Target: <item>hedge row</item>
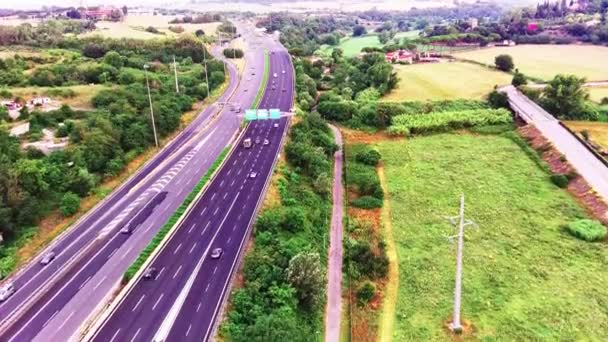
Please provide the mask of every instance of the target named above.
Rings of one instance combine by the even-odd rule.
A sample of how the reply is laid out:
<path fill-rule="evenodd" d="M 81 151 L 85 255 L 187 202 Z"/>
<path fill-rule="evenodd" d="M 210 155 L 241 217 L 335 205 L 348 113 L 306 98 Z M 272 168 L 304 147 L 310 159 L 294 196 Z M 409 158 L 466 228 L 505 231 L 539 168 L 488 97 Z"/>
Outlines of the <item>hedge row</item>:
<path fill-rule="evenodd" d="M 401 115 L 393 118 L 393 125 L 388 129 L 389 133 L 397 135 L 422 134 L 449 131 L 455 129 L 468 128 L 478 126 L 505 124 L 512 122 L 512 117 L 510 111 L 502 109 L 481 109 L 458 111 L 435 112 L 427 114 L 411 115 Z"/>
<path fill-rule="evenodd" d="M 140 254 L 133 264 L 128 268 L 123 277 L 123 284 L 126 284 L 138 271 L 169 232 L 179 219 L 185 212 L 187 208 L 192 202 L 224 160 L 228 153 L 229 149 L 225 148 L 220 154 L 205 174 L 190 193 L 184 200 L 182 204 L 177 209 L 158 232 L 152 240 Z"/>

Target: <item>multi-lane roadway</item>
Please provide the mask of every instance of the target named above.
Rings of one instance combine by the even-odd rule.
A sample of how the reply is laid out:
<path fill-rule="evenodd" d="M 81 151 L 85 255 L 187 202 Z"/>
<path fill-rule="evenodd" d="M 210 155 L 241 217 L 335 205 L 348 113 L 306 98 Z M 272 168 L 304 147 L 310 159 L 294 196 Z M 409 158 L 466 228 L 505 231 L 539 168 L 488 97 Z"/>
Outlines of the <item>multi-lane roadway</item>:
<path fill-rule="evenodd" d="M 205 341 L 211 338 L 223 304 L 229 292 L 229 287 L 251 228 L 259 204 L 262 200 L 287 128 L 287 117 L 276 120 L 263 120 L 250 123 L 240 140 L 212 182 L 185 217 L 170 239 L 149 265 L 159 271 L 154 279 L 138 279 L 113 309 L 94 334 L 92 341 Z M 283 49 L 272 49 L 270 55 L 270 78 L 259 108 L 278 108 L 284 112 L 289 111 L 292 104 L 293 90 L 293 71 L 289 56 Z M 220 247 L 224 254 L 218 259 L 210 259 L 210 251 Z M 251 148 L 244 148 L 242 141 L 249 138 L 255 142 Z"/>
<path fill-rule="evenodd" d="M 237 131 L 241 122 L 232 104 L 223 109 L 214 104 L 207 108 L 180 134 L 137 173 L 49 246 L 41 255 L 48 251 L 54 251 L 57 255 L 50 265 L 43 266 L 38 263 L 39 256 L 6 282 L 13 282 L 18 291 L 0 306 L 0 341 L 64 341 L 76 338 L 79 328 L 90 314 L 110 295 L 126 269 L 183 200 Z M 250 106 L 261 81 L 263 66 L 263 48 L 275 46 L 271 40 L 258 39 L 259 46 L 247 56 L 247 76 L 240 80 L 237 69 L 229 63 L 227 70 L 230 74 L 230 84 L 218 101 L 236 103 L 243 108 Z M 126 225 L 132 225 L 135 230 L 130 234 L 120 234 L 120 229 Z"/>

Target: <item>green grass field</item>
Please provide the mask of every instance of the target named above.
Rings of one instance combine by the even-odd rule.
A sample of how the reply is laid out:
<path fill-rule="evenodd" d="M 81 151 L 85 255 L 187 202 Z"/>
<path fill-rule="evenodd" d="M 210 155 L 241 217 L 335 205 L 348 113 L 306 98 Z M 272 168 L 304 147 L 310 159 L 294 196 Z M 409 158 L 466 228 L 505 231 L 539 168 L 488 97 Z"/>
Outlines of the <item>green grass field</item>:
<path fill-rule="evenodd" d="M 382 48 L 383 46 L 378 39 L 378 37 L 375 33 L 359 37 L 355 37 L 343 38 L 339 46 L 344 52 L 344 56 L 349 57 L 355 56 L 360 53 L 362 48 L 367 47 L 373 47 Z M 394 39 L 411 38 L 415 38 L 419 36 L 419 31 L 410 31 L 406 32 L 400 32 L 396 34 Z M 326 49 L 330 47 L 322 47 L 322 49 Z"/>
<path fill-rule="evenodd" d="M 591 88 L 587 88 L 590 94 L 591 100 L 599 103 L 603 98 L 608 97 L 608 87 L 589 87 Z"/>
<path fill-rule="evenodd" d="M 520 45 L 513 47 L 496 47 L 465 52 L 455 54 L 456 57 L 473 60 L 487 64 L 494 65 L 494 58 L 500 54 L 508 54 L 513 57 L 516 68 L 528 75 L 547 80 L 560 73 L 573 74 L 586 78 L 590 81 L 603 80 L 608 80 L 608 47 L 584 45 Z"/>
<path fill-rule="evenodd" d="M 388 101 L 429 100 L 465 98 L 482 98 L 490 92 L 495 85 L 508 84 L 511 80 L 511 76 L 501 72 L 493 71 L 487 68 L 469 63 L 451 62 L 447 63 L 405 65 L 395 65 L 395 69 L 399 75 L 400 81 L 397 88 L 383 98 Z"/>
<path fill-rule="evenodd" d="M 178 35 L 167 29 L 170 26 L 181 26 L 185 32 L 193 33 L 198 29 L 202 29 L 208 35 L 214 35 L 220 23 L 190 24 L 171 24 L 168 22 L 175 18 L 174 16 L 131 15 L 130 15 L 122 22 L 113 22 L 101 21 L 96 24 L 97 29 L 82 36 L 89 36 L 100 35 L 109 38 L 123 38 L 146 39 L 169 37 L 173 37 Z M 156 28 L 164 34 L 155 34 L 145 31 L 148 26 L 152 26 Z"/>
<path fill-rule="evenodd" d="M 569 194 L 552 184 L 545 173 L 510 139 L 499 136 L 476 136 L 465 134 L 442 134 L 406 140 L 385 141 L 378 144 L 383 157 L 392 208 L 391 218 L 399 262 L 399 286 L 393 341 L 450 341 L 443 325 L 451 319 L 455 260 L 455 248 L 445 238 L 455 233 L 444 217 L 458 214 L 460 193 L 466 194 L 466 216 L 479 224 L 479 230 L 468 230 L 465 244 L 462 317 L 473 325 L 473 335 L 466 338 L 484 341 L 608 341 L 608 271 L 606 264 L 608 249 L 604 243 L 588 243 L 575 239 L 565 232 L 562 226 L 584 213 Z"/>

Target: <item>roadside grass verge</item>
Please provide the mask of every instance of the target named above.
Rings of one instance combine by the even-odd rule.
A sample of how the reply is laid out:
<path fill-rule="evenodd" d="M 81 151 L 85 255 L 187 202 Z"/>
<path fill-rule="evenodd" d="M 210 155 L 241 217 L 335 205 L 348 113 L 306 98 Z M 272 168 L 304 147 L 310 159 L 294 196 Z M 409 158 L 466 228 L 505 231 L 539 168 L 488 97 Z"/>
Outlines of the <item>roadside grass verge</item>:
<path fill-rule="evenodd" d="M 458 202 L 461 192 L 466 196 L 466 216 L 479 224 L 479 230 L 468 230 L 465 243 L 462 316 L 472 325 L 475 340 L 608 340 L 607 280 L 608 274 L 605 265 L 608 255 L 605 244 L 592 244 L 575 238 L 566 232 L 564 225 L 585 217 L 585 212 L 567 192 L 556 187 L 548 179 L 546 170 L 542 169 L 509 137 L 489 134 L 470 135 L 453 133 L 379 142 L 378 146 L 383 158 L 391 204 L 391 218 L 399 262 L 399 284 L 393 341 L 449 341 L 454 338 L 445 331 L 445 324 L 451 319 L 454 279 L 454 248 L 444 238 L 455 233 L 444 217 L 458 213 Z"/>
<path fill-rule="evenodd" d="M 123 277 L 123 284 L 126 284 L 138 271 L 162 241 L 179 219 L 186 211 L 188 207 L 205 186 L 215 172 L 220 166 L 226 157 L 230 149 L 227 148 L 223 150 L 210 167 L 206 173 L 196 185 L 190 193 L 154 237 L 129 268 L 128 268 Z"/>
<path fill-rule="evenodd" d="M 252 104 L 251 108 L 254 109 L 258 108 L 259 105 L 261 101 L 266 88 L 268 82 L 269 74 L 270 63 L 268 51 L 266 50 L 264 53 L 264 68 L 262 82 L 259 88 L 255 98 Z"/>

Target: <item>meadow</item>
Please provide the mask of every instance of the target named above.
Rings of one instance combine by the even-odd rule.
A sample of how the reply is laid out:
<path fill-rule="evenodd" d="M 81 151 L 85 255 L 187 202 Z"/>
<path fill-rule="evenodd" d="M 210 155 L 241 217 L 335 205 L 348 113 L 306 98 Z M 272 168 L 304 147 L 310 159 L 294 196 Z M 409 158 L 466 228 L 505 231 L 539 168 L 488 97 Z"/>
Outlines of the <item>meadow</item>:
<path fill-rule="evenodd" d="M 475 221 L 480 228 L 467 230 L 464 254 L 464 269 L 462 315 L 468 329 L 464 340 L 507 341 L 608 340 L 608 334 L 608 271 L 605 266 L 608 250 L 604 243 L 588 243 L 574 238 L 564 231 L 564 225 L 584 215 L 583 211 L 568 193 L 552 184 L 547 174 L 510 139 L 496 135 L 474 135 L 462 133 L 433 135 L 406 140 L 383 141 L 377 144 L 383 158 L 391 205 L 391 217 L 399 264 L 399 288 L 395 317 L 394 341 L 449 341 L 454 339 L 445 330 L 451 317 L 454 280 L 455 250 L 446 237 L 455 234 L 445 217 L 457 215 L 461 192 L 466 196 L 466 217 Z"/>
<path fill-rule="evenodd" d="M 608 98 L 608 87 L 589 87 L 591 88 L 587 88 L 590 95 L 590 99 L 595 102 L 600 102 L 604 98 Z"/>
<path fill-rule="evenodd" d="M 123 22 L 113 22 L 101 21 L 96 23 L 97 29 L 81 36 L 88 36 L 99 35 L 110 38 L 123 38 L 148 39 L 177 36 L 178 35 L 167 28 L 170 26 L 180 26 L 184 28 L 184 32 L 192 33 L 201 28 L 207 35 L 211 35 L 215 34 L 216 30 L 220 23 L 190 24 L 171 24 L 168 22 L 175 18 L 174 16 L 132 15 L 128 15 Z M 148 26 L 154 27 L 164 34 L 156 34 L 145 31 Z"/>
<path fill-rule="evenodd" d="M 400 79 L 399 86 L 386 96 L 383 100 L 392 101 L 423 100 L 445 100 L 461 98 L 481 99 L 491 91 L 495 85 L 501 85 L 510 83 L 512 77 L 507 74 L 489 69 L 475 64 L 459 62 L 447 62 L 443 63 L 406 65 L 394 65 Z"/>
<path fill-rule="evenodd" d="M 501 54 L 508 54 L 512 56 L 516 67 L 522 72 L 528 75 L 545 80 L 549 80 L 557 74 L 573 74 L 586 78 L 590 81 L 608 80 L 608 47 L 585 45 L 521 45 L 512 47 L 497 47 L 474 50 L 455 54 L 456 58 L 468 59 L 494 66 L 494 58 Z"/>
<path fill-rule="evenodd" d="M 577 121 L 565 121 L 566 125 L 571 129 L 576 132 L 580 134 L 581 131 L 586 130 L 589 132 L 590 139 L 601 146 L 608 151 L 608 123 L 604 122 Z"/>

